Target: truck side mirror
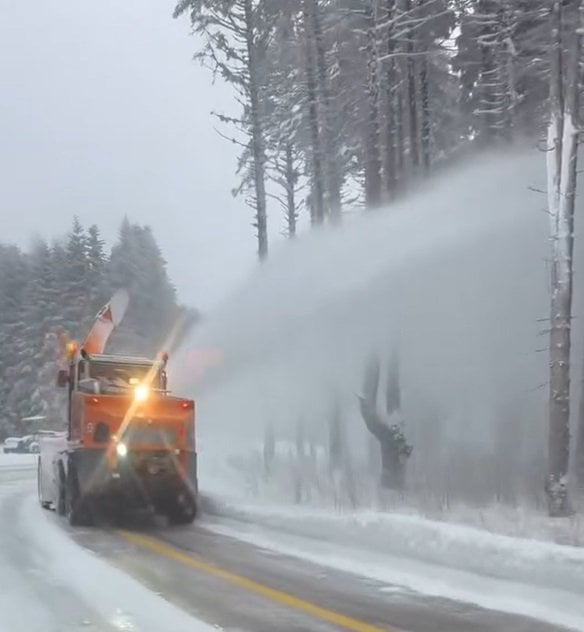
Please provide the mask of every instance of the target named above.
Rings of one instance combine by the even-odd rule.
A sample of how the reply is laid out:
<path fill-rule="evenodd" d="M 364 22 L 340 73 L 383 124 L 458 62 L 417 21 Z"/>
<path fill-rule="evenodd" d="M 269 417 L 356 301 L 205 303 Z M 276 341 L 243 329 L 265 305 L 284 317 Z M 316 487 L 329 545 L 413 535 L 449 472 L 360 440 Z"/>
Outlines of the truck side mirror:
<path fill-rule="evenodd" d="M 58 371 L 57 382 L 57 386 L 60 388 L 66 388 L 69 383 L 69 372 L 66 370 L 62 369 Z"/>

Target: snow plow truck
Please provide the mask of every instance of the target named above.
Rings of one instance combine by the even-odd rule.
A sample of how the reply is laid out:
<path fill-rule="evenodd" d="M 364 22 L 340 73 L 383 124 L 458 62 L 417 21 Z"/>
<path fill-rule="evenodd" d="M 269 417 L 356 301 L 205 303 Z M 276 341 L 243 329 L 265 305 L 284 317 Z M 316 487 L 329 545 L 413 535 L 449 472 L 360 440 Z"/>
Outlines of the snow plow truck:
<path fill-rule="evenodd" d="M 195 404 L 193 400 L 174 396 L 168 391 L 166 368 L 168 357 L 165 353 L 158 359 L 105 354 L 104 349 L 109 336 L 122 319 L 128 304 L 128 294 L 120 290 L 99 313 L 90 332 L 81 346 L 69 341 L 66 346 L 66 367 L 58 372 L 57 385 L 67 390 L 66 430 L 57 436 L 41 438 L 38 465 L 38 499 L 43 508 L 54 508 L 59 515 L 66 516 L 71 525 L 91 525 L 99 515 L 118 517 L 127 508 L 148 509 L 166 515 L 171 524 L 187 524 L 194 520 L 197 510 L 197 457 L 195 441 Z"/>

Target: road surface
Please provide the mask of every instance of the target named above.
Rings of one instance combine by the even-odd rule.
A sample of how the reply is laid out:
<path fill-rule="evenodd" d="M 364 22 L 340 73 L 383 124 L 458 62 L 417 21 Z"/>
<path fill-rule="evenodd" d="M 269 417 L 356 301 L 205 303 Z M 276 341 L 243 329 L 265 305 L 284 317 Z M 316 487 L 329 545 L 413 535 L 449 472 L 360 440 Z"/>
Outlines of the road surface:
<path fill-rule="evenodd" d="M 396 631 L 419 632 L 558 632 L 567 629 L 443 599 L 436 599 L 276 553 L 206 529 L 204 518 L 193 527 L 170 528 L 153 520 L 148 524 L 127 525 L 124 529 L 103 527 L 71 530 L 62 519 L 41 509 L 35 502 L 36 476 L 34 469 L 3 467 L 0 471 L 0 632 L 131 632 L 218 629 L 241 632 L 309 632 L 343 630 L 362 632 Z"/>

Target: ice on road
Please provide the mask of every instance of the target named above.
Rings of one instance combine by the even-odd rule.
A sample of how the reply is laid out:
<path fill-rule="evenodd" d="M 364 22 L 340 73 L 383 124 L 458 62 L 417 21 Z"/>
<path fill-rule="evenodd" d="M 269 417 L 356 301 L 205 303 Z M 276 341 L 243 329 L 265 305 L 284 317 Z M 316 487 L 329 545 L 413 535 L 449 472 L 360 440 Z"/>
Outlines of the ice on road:
<path fill-rule="evenodd" d="M 0 508 L 3 518 L 2 536 L 0 543 L 0 632 L 61 632 L 79 630 L 90 632 L 206 632 L 217 629 L 197 620 L 126 574 L 110 565 L 91 552 L 75 543 L 54 519 L 53 514 L 41 510 L 36 500 L 34 476 L 30 470 L 35 467 L 36 459 L 3 455 L 0 459 Z"/>

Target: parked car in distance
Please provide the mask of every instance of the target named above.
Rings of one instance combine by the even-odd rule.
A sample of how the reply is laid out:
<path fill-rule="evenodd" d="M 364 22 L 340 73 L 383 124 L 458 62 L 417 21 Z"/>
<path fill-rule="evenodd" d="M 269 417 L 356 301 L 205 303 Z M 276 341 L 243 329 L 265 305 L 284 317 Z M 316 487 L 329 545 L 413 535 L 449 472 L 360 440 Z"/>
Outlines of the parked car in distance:
<path fill-rule="evenodd" d="M 5 453 L 16 453 L 21 451 L 20 446 L 21 438 L 13 437 L 9 437 L 4 440 L 3 451 Z"/>
<path fill-rule="evenodd" d="M 28 435 L 23 437 L 9 437 L 5 440 L 3 448 L 4 453 L 19 453 L 24 454 L 28 453 L 39 454 L 39 443 L 36 435 Z"/>

